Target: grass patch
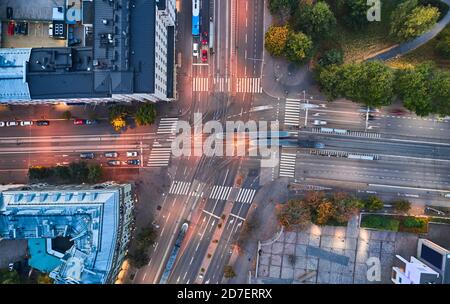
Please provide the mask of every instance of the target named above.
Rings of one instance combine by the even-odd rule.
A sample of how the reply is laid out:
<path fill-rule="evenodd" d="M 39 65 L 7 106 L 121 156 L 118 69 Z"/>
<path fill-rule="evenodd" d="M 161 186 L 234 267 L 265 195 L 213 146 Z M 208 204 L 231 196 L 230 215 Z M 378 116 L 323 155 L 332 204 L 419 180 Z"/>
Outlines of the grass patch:
<path fill-rule="evenodd" d="M 425 217 L 402 216 L 398 215 L 385 215 L 363 214 L 361 221 L 361 228 L 369 228 L 383 230 L 387 230 L 396 232 L 421 233 L 426 233 L 428 230 L 428 224 L 431 218 Z"/>
<path fill-rule="evenodd" d="M 344 63 L 359 61 L 363 60 L 369 56 L 379 52 L 387 48 L 394 46 L 396 42 L 389 38 L 388 34 L 390 30 L 390 17 L 392 12 L 402 0 L 391 0 L 389 1 L 383 1 L 381 8 L 381 21 L 370 22 L 364 30 L 357 31 L 346 28 L 339 20 L 343 20 L 338 16 L 336 16 L 338 23 L 336 30 L 336 42 L 341 45 L 344 52 Z"/>
<path fill-rule="evenodd" d="M 383 230 L 388 230 L 396 232 L 398 231 L 400 225 L 400 221 L 394 218 L 382 215 L 363 215 L 363 217 L 361 221 L 361 227 L 366 228 L 378 229 Z"/>
<path fill-rule="evenodd" d="M 444 57 L 439 54 L 436 50 L 436 45 L 438 41 L 445 31 L 450 31 L 450 23 L 443 31 L 434 38 L 425 44 L 418 48 L 398 58 L 388 61 L 387 64 L 393 68 L 401 69 L 406 68 L 411 68 L 417 65 L 425 62 L 430 61 L 434 62 L 438 67 L 445 69 L 450 69 L 450 59 Z"/>

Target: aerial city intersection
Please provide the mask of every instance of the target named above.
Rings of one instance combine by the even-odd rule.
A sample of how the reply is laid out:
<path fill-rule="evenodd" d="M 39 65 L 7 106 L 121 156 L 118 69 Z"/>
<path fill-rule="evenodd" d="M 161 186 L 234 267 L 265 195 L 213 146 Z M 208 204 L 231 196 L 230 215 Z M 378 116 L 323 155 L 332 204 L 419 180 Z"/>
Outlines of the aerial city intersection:
<path fill-rule="evenodd" d="M 450 13 L 448 0 L 310 0 L 0 0 L 0 284 L 180 284 L 178 299 L 266 299 L 275 296 L 265 284 L 303 285 L 338 284 L 450 284 Z M 194 288 L 195 284 L 241 284 L 242 289 L 223 289 L 221 294 Z"/>

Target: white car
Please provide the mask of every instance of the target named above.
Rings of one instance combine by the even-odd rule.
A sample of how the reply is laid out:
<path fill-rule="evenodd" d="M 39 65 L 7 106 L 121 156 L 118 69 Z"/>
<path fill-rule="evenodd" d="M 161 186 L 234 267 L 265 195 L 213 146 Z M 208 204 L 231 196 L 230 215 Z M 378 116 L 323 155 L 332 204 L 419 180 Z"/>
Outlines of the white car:
<path fill-rule="evenodd" d="M 193 56 L 197 58 L 199 57 L 199 47 L 198 43 L 194 43 L 193 46 Z"/>
<path fill-rule="evenodd" d="M 313 124 L 316 126 L 323 125 L 327 125 L 327 122 L 322 120 L 314 120 Z"/>
<path fill-rule="evenodd" d="M 16 121 L 8 121 L 6 124 L 7 127 L 16 126 L 17 126 L 20 124 Z"/>
<path fill-rule="evenodd" d="M 138 156 L 138 152 L 134 151 L 128 151 L 126 154 L 127 157 L 136 157 Z"/>
<path fill-rule="evenodd" d="M 33 122 L 31 121 L 21 121 L 20 124 L 20 126 L 32 126 L 33 124 Z"/>
<path fill-rule="evenodd" d="M 5 122 L 0 121 L 0 127 L 4 127 L 6 125 Z"/>

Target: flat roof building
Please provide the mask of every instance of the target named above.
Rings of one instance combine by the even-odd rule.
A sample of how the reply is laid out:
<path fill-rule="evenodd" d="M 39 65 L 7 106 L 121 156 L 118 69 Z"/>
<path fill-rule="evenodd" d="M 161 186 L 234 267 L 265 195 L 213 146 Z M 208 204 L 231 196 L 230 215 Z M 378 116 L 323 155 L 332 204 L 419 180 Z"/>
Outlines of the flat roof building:
<path fill-rule="evenodd" d="M 101 0 L 95 1 L 83 0 L 80 9 L 69 7 L 65 8 L 64 20 L 53 20 L 53 39 L 63 38 L 55 36 L 56 22 L 64 22 L 63 34 L 69 37 L 65 47 L 19 48 L 0 49 L 0 86 L 3 90 L 0 94 L 0 103 L 79 102 L 140 101 L 156 102 L 160 100 L 168 101 L 174 99 L 175 57 L 175 0 Z M 84 33 L 80 39 L 73 38 L 77 29 Z"/>
<path fill-rule="evenodd" d="M 31 256 L 30 265 L 38 270 L 49 273 L 56 283 L 104 284 L 114 282 L 127 251 L 133 224 L 133 198 L 131 184 L 122 184 L 106 183 L 93 186 L 81 185 L 50 186 L 46 185 L 17 186 L 9 189 L 3 189 L 0 193 L 0 239 L 27 239 L 29 251 Z"/>

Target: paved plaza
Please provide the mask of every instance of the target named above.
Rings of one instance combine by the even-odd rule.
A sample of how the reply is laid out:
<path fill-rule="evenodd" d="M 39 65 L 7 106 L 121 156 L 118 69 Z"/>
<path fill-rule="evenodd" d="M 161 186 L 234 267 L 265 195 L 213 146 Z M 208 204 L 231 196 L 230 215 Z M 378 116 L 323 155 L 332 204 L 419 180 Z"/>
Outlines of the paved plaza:
<path fill-rule="evenodd" d="M 357 284 L 390 283 L 391 270 L 396 254 L 407 256 L 415 255 L 418 236 L 411 234 L 359 229 L 356 217 L 345 227 L 322 226 L 312 225 L 303 232 L 283 232 L 278 238 L 274 237 L 271 241 L 262 242 L 258 271 L 258 278 L 261 283 L 308 283 L 331 284 Z M 380 259 L 381 265 L 381 281 L 368 281 L 367 272 L 371 265 L 367 266 L 366 261 L 371 257 L 376 257 Z"/>

